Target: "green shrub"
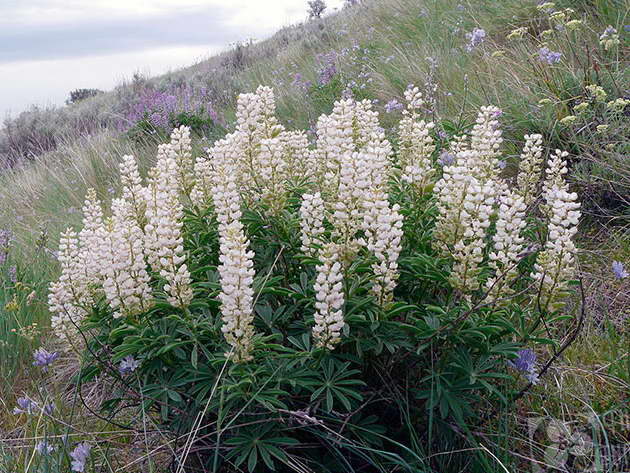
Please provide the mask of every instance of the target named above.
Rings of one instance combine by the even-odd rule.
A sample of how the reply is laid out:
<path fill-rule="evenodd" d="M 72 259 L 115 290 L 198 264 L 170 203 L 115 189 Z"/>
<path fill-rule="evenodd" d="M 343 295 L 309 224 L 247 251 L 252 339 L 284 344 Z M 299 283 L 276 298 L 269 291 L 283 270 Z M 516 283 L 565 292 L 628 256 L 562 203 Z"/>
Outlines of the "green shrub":
<path fill-rule="evenodd" d="M 521 195 L 525 188 L 536 191 L 540 172 L 523 164 L 516 190 L 509 191 L 499 173 L 500 111 L 494 107 L 482 108 L 467 145 L 461 138 L 439 153 L 431 124 L 421 119 L 422 96 L 417 88 L 409 88 L 393 167 L 388 162 L 390 150 L 369 101 L 341 100 L 319 126 L 317 152 L 306 149 L 305 137 L 277 125 L 271 89 L 263 88 L 239 99 L 237 131 L 215 144 L 208 157 L 193 161 L 189 128 L 178 128 L 160 154 L 144 191 L 131 156 L 121 166 L 124 199 L 113 200 L 111 219 L 105 224 L 94 192 L 86 200 L 84 228 L 77 238 L 72 232 L 63 235 L 61 258 L 62 276 L 52 289 L 53 328 L 66 339 L 87 343 L 80 382 L 109 378 L 111 394 L 101 407 L 113 418 L 139 402 L 143 412 L 155 412 L 169 433 L 190 432 L 188 443 L 177 459 L 187 465 L 219 471 L 286 469 L 296 460 L 317 471 L 337 471 L 348 466 L 376 471 L 411 471 L 444 470 L 446 463 L 433 452 L 476 445 L 475 428 L 511 406 L 523 385 L 517 371 L 528 378 L 528 387 L 537 382 L 536 354 L 561 350 L 553 332 L 570 316 L 560 310 L 574 269 L 572 236 L 580 212 L 562 177 L 563 155 L 552 155 L 543 190 L 545 214 L 570 211 L 547 228 L 543 214 L 524 220 L 527 201 L 535 209 L 535 195 Z M 529 139 L 522 163 L 542 165 L 542 149 L 535 153 L 536 137 Z M 493 460 L 481 454 L 474 457 L 474 467 L 488 472 Z M 471 461 L 467 454 L 448 461 L 459 469 Z M 452 153 L 454 162 L 446 163 L 443 153 Z M 525 249 L 538 243 L 544 251 Z M 343 135 L 346 145 L 333 145 Z M 441 179 L 438 156 L 445 167 Z M 351 145 L 355 153 L 339 152 Z M 198 454 L 188 456 L 188 445 Z M 556 236 L 547 241 L 547 230 Z"/>

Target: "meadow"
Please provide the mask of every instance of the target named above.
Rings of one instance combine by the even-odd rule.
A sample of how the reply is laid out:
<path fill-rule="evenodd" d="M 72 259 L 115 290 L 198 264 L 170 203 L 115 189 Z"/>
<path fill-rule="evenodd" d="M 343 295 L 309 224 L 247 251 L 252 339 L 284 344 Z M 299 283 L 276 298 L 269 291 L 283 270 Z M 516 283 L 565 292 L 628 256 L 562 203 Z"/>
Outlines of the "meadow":
<path fill-rule="evenodd" d="M 263 42 L 244 41 L 220 55 L 157 78 L 138 76 L 114 89 L 54 109 L 31 109 L 6 123 L 0 134 L 0 472 L 123 471 L 443 472 L 448 471 L 626 471 L 630 462 L 628 322 L 630 311 L 630 124 L 629 11 L 623 1 L 366 0 L 348 3 L 340 12 L 283 29 Z"/>

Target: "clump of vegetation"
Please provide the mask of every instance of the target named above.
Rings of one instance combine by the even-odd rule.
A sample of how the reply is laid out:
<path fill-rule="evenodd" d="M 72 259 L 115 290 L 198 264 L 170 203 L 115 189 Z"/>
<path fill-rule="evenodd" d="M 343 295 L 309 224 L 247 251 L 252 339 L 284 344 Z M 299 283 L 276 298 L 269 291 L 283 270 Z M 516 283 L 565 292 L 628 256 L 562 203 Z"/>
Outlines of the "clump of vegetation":
<path fill-rule="evenodd" d="M 66 105 L 75 104 L 88 98 L 96 96 L 104 92 L 98 89 L 82 88 L 80 89 L 76 89 L 70 92 L 70 96 L 66 101 Z"/>
<path fill-rule="evenodd" d="M 109 390 L 100 403 L 109 418 L 140 414 L 130 407 L 139 397 L 145 415 L 157 414 L 165 436 L 192 432 L 175 458 L 182 465 L 225 471 L 245 466 L 251 472 L 299 462 L 312 469 L 334 471 L 345 465 L 413 471 L 444 466 L 429 456 L 445 444 L 461 448 L 479 441 L 470 432 L 499 413 L 494 404 L 513 409 L 513 401 L 538 380 L 570 342 L 551 339 L 547 330 L 582 325 L 561 311 L 575 271 L 575 235 L 580 214 L 576 195 L 567 191 L 565 153 L 552 153 L 546 166 L 540 211 L 536 200 L 544 159 L 540 135 L 527 136 L 521 173 L 513 184 L 501 177 L 502 141 L 498 107 L 483 107 L 471 132 L 446 141 L 439 151 L 434 123 L 423 120 L 424 100 L 419 88 L 410 87 L 405 94 L 407 105 L 399 125 L 397 154 L 380 129 L 378 115 L 369 101 L 342 100 L 318 120 L 317 147 L 310 150 L 304 134 L 287 130 L 277 122 L 272 90 L 261 86 L 256 93 L 239 96 L 236 131 L 194 160 L 188 127 L 175 129 L 169 144 L 161 145 L 147 185 L 143 186 L 134 157 L 126 155 L 121 165 L 122 195 L 111 202 L 112 216 L 106 218 L 94 191 L 87 196 L 81 232 L 65 231 L 58 250 L 62 276 L 51 285 L 50 302 L 54 333 L 84 355 L 79 384 L 108 379 Z M 436 159 L 445 152 L 452 160 L 441 169 Z M 487 467 L 493 462 L 482 454 L 474 462 Z M 526 222 L 526 209 L 540 216 Z M 324 455 L 331 444 L 337 444 L 331 457 Z M 463 468 L 469 456 L 456 460 Z M 456 432 L 469 432 L 458 440 Z"/>
<path fill-rule="evenodd" d="M 320 18 L 327 7 L 323 0 L 310 0 L 307 2 L 308 8 L 308 12 L 309 18 Z"/>

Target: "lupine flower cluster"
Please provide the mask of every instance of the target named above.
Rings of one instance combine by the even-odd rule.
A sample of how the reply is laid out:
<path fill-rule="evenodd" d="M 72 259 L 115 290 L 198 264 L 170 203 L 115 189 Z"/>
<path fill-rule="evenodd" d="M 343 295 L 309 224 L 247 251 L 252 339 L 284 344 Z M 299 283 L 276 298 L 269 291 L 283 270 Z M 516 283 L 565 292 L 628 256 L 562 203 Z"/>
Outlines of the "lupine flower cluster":
<path fill-rule="evenodd" d="M 14 408 L 13 413 L 15 415 L 21 414 L 25 414 L 29 415 L 43 413 L 47 415 L 51 415 L 54 410 L 54 404 L 50 403 L 46 404 L 41 408 L 39 403 L 27 397 L 20 397 L 16 399 L 17 407 Z"/>
<path fill-rule="evenodd" d="M 301 240 L 302 244 L 301 249 L 303 253 L 311 256 L 315 256 L 318 247 L 322 245 L 322 236 L 325 231 L 323 225 L 325 216 L 324 203 L 319 192 L 312 194 L 304 194 L 302 197 L 302 202 L 300 210 Z"/>
<path fill-rule="evenodd" d="M 538 49 L 538 56 L 540 61 L 548 65 L 552 65 L 556 64 L 560 62 L 562 57 L 562 52 L 555 52 L 551 50 L 546 46 Z"/>
<path fill-rule="evenodd" d="M 172 125 L 173 118 L 180 113 L 194 113 L 201 116 L 207 116 L 215 122 L 221 121 L 210 100 L 210 92 L 205 88 L 197 89 L 184 85 L 176 85 L 163 90 L 158 90 L 151 88 L 145 88 L 139 91 L 134 95 L 138 98 L 120 113 L 125 118 L 119 122 L 119 129 L 126 130 L 146 118 L 154 127 L 167 131 Z"/>
<path fill-rule="evenodd" d="M 466 38 L 468 42 L 466 46 L 466 51 L 471 52 L 485 40 L 486 34 L 485 30 L 478 28 L 474 28 L 471 32 L 466 34 Z"/>
<path fill-rule="evenodd" d="M 542 155 L 543 150 L 542 145 L 542 135 L 538 134 L 524 135 L 525 143 L 522 152 L 520 156 L 519 171 L 517 178 L 517 186 L 519 194 L 523 197 L 524 202 L 527 206 L 536 198 L 538 185 L 541 176 L 543 160 Z"/>
<path fill-rule="evenodd" d="M 316 267 L 317 277 L 314 287 L 316 294 L 316 304 L 315 325 L 313 329 L 313 335 L 318 346 L 331 349 L 341 340 L 341 331 L 344 327 L 343 306 L 344 302 L 342 265 L 339 260 L 339 252 L 334 243 L 329 243 L 322 247 L 319 256 L 321 264 Z"/>
<path fill-rule="evenodd" d="M 139 361 L 135 360 L 133 356 L 129 355 L 121 360 L 119 364 L 118 370 L 121 375 L 125 375 L 134 372 L 140 365 Z"/>
<path fill-rule="evenodd" d="M 101 202 L 94 191 L 89 191 L 83 209 L 83 228 L 78 234 L 70 228 L 61 235 L 58 257 L 61 267 L 61 277 L 50 286 L 49 304 L 52 314 L 52 327 L 59 336 L 74 344 L 81 319 L 88 315 L 97 298 L 103 296 L 111 308 L 113 317 L 129 317 L 146 311 L 153 305 L 155 285 L 152 281 L 151 269 L 160 280 L 168 302 L 176 307 L 185 308 L 192 298 L 191 280 L 186 264 L 181 232 L 183 209 L 181 202 L 194 183 L 190 182 L 193 168 L 188 130 L 183 127 L 174 131 L 171 142 L 160 147 L 156 166 L 151 171 L 148 185 L 143 187 L 134 156 L 124 156 L 121 165 L 122 197 L 114 199 L 111 206 L 112 215 L 105 219 Z"/>
<path fill-rule="evenodd" d="M 150 176 L 147 197 L 147 223 L 145 227 L 146 241 L 146 256 L 151 267 L 165 279 L 164 290 L 168 293 L 167 301 L 174 306 L 182 308 L 186 307 L 192 298 L 190 274 L 186 265 L 181 231 L 182 227 L 183 209 L 179 194 L 192 188 L 193 183 L 186 182 L 182 177 L 191 171 L 192 167 L 190 150 L 182 151 L 181 135 L 187 133 L 182 129 L 174 131 L 170 145 L 161 145 L 158 151 L 158 161 Z M 190 140 L 185 144 L 190 149 Z M 190 175 L 185 179 L 192 179 Z M 187 156 L 184 160 L 181 155 Z"/>
<path fill-rule="evenodd" d="M 607 51 L 615 46 L 620 44 L 619 34 L 615 28 L 611 26 L 608 26 L 603 33 L 599 36 L 600 45 Z"/>
<path fill-rule="evenodd" d="M 493 236 L 493 251 L 489 253 L 490 267 L 495 270 L 495 275 L 489 278 L 486 283 L 486 290 L 488 294 L 488 300 L 495 300 L 512 292 L 510 284 L 518 275 L 517 265 L 519 260 L 519 256 L 524 248 L 524 239 L 522 233 L 526 225 L 525 216 L 526 205 L 524 197 L 505 188 L 503 194 L 498 198 L 499 205 L 496 223 L 496 232 Z"/>
<path fill-rule="evenodd" d="M 536 369 L 536 361 L 537 357 L 535 352 L 530 349 L 524 349 L 517 352 L 517 358 L 512 361 L 508 361 L 509 366 L 523 373 L 527 380 L 534 384 L 538 384 L 538 375 Z"/>
<path fill-rule="evenodd" d="M 521 158 L 516 188 L 510 191 L 508 182 L 500 178 L 500 145 L 502 140 L 497 118 L 502 114 L 494 107 L 482 107 L 472 131 L 469 145 L 458 139 L 451 148 L 455 156 L 453 164 L 444 167 L 442 178 L 434 185 L 439 213 L 434 233 L 436 249 L 453 259 L 453 269 L 450 276 L 451 284 L 468 298 L 472 292 L 480 288 L 481 264 L 484 260 L 487 236 L 492 220 L 496 219 L 496 231 L 492 238 L 492 246 L 489 250 L 489 266 L 495 271 L 485 283 L 485 293 L 488 301 L 496 301 L 511 294 L 510 284 L 518 275 L 518 263 L 525 246 L 523 235 L 525 210 L 536 197 L 542 162 L 542 136 L 528 134 Z M 561 299 L 566 291 L 568 282 L 574 276 L 576 249 L 572 239 L 576 232 L 580 214 L 576 194 L 568 192 L 568 186 L 564 178 L 567 171 L 565 159 L 568 153 L 557 150 L 549 160 L 542 192 L 545 202 L 543 209 L 549 217 L 549 236 L 544 250 L 538 256 L 532 278 L 538 286 L 542 309 L 556 309 L 561 307 Z"/>
<path fill-rule="evenodd" d="M 256 336 L 254 326 L 254 259 L 243 218 L 243 208 L 254 208 L 271 220 L 286 210 L 291 190 L 304 189 L 299 212 L 301 253 L 307 262 L 315 260 L 315 298 L 312 333 L 316 346 L 332 350 L 348 331 L 344 316 L 346 281 L 352 263 L 359 255 L 366 256 L 371 263 L 370 291 L 376 303 L 386 309 L 395 299 L 403 237 L 403 215 L 398 204 L 390 202 L 391 186 L 436 201 L 438 214 L 434 228 L 435 249 L 453 263 L 449 280 L 457 295 L 470 302 L 478 290 L 486 303 L 498 303 L 513 294 L 512 286 L 519 274 L 519 263 L 527 246 L 524 234 L 526 208 L 536 200 L 542 169 L 542 136 L 526 135 L 515 185 L 502 178 L 502 134 L 499 122 L 503 112 L 494 106 L 482 107 L 470 135 L 455 136 L 438 157 L 435 124 L 422 119 L 424 96 L 413 84 L 404 93 L 407 104 L 398 128 L 398 151 L 395 156 L 371 102 L 346 98 L 335 103 L 331 113 L 318 118 L 316 148 L 311 148 L 304 133 L 288 130 L 276 120 L 274 92 L 266 86 L 238 97 L 235 130 L 206 150 L 208 155 L 193 157 L 189 131 L 183 126 L 172 133 L 170 142 L 159 147 L 157 161 L 144 185 L 133 156 L 124 156 L 121 165 L 122 195 L 111 202 L 111 215 L 106 218 L 95 192 L 89 192 L 84 208 L 83 228 L 78 234 L 70 229 L 62 235 L 59 253 L 61 276 L 51 287 L 49 299 L 53 316 L 53 328 L 72 342 L 81 321 L 100 298 L 110 306 L 112 317 L 134 317 L 149 310 L 160 296 L 175 308 L 186 311 L 193 298 L 192 278 L 188 268 L 183 225 L 185 207 L 207 211 L 218 225 L 221 330 L 230 348 L 226 355 L 238 363 L 253 359 Z M 538 256 L 532 278 L 539 289 L 540 307 L 555 309 L 575 271 L 575 246 L 572 241 L 578 224 L 579 205 L 564 179 L 566 172 L 565 152 L 557 151 L 549 158 L 542 190 L 543 210 L 549 220 L 547 245 Z M 118 366 L 122 375 L 138 369 L 139 362 L 128 356 Z M 35 358 L 44 367 L 53 355 L 41 352 Z"/>
<path fill-rule="evenodd" d="M 2 229 L 0 232 L 0 265 L 2 265 L 6 262 L 12 237 L 12 234 L 10 230 Z"/>
<path fill-rule="evenodd" d="M 35 366 L 41 367 L 43 371 L 46 371 L 49 366 L 60 356 L 58 352 L 49 352 L 43 348 L 38 348 L 33 354 L 34 359 L 33 364 Z"/>
<path fill-rule="evenodd" d="M 497 179 L 499 172 L 499 148 L 502 140 L 497 118 L 500 116 L 500 110 L 491 106 L 482 108 L 472 132 L 469 145 L 459 140 L 456 146 L 455 164 L 444 167 L 442 178 L 435 184 L 439 213 L 435 228 L 436 248 L 444 254 L 452 255 L 454 263 L 451 279 L 453 286 L 466 294 L 479 288 L 480 264 L 483 260 L 484 241 L 493 214 L 498 189 L 503 187 Z"/>
<path fill-rule="evenodd" d="M 434 122 L 426 122 L 420 119 L 419 109 L 423 106 L 424 102 L 422 94 L 417 87 L 410 87 L 405 92 L 405 97 L 407 101 L 407 107 L 399 124 L 400 147 L 399 152 L 399 161 L 402 172 L 401 179 L 420 192 L 431 180 L 434 173 L 431 157 L 436 148 L 431 133 L 435 126 Z"/>
<path fill-rule="evenodd" d="M 531 275 L 539 288 L 539 298 L 538 303 L 542 309 L 556 309 L 561 308 L 563 304 L 560 299 L 565 295 L 568 289 L 568 283 L 573 277 L 575 273 L 575 261 L 576 249 L 573 238 L 577 232 L 580 215 L 580 205 L 577 201 L 577 194 L 568 192 L 568 186 L 564 179 L 567 170 L 564 158 L 568 154 L 557 149 L 549 161 L 546 180 L 543 185 L 543 196 L 545 200 L 545 210 L 549 216 L 548 237 L 544 250 L 538 255 L 535 266 L 535 270 Z"/>
<path fill-rule="evenodd" d="M 623 263 L 619 261 L 613 261 L 612 265 L 612 269 L 613 273 L 616 278 L 621 280 L 630 277 L 630 273 L 626 270 Z"/>
<path fill-rule="evenodd" d="M 74 472 L 83 473 L 85 470 L 86 464 L 90 454 L 91 446 L 86 442 L 79 444 L 70 454 L 72 460 L 71 465 L 71 470 Z"/>

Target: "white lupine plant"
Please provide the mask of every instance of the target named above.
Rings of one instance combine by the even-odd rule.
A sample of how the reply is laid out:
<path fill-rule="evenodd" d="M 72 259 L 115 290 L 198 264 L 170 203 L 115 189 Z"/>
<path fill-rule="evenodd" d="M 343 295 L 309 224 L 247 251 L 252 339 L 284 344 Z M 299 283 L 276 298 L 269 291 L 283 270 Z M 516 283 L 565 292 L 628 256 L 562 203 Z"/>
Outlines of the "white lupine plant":
<path fill-rule="evenodd" d="M 334 243 L 328 243 L 320 249 L 319 256 L 321 264 L 316 266 L 317 276 L 314 286 L 316 294 L 316 300 L 315 304 L 316 312 L 314 317 L 315 325 L 312 330 L 316 345 L 331 349 L 341 340 L 341 332 L 344 326 L 343 307 L 344 302 L 342 265 L 339 260 L 339 251 Z"/>
<path fill-rule="evenodd" d="M 68 228 L 65 233 L 61 234 L 57 259 L 60 263 L 61 273 L 57 281 L 53 282 L 50 286 L 48 301 L 52 315 L 51 322 L 51 327 L 60 338 L 72 343 L 76 337 L 78 325 L 88 312 L 92 301 L 90 297 L 88 287 L 89 283 L 83 263 L 85 259 L 81 256 L 76 232 Z"/>
<path fill-rule="evenodd" d="M 536 197 L 542 170 L 543 158 L 542 135 L 538 134 L 524 135 L 525 143 L 520 158 L 519 171 L 517 178 L 518 191 L 523 197 L 525 204 L 529 205 Z"/>
<path fill-rule="evenodd" d="M 143 186 L 136 159 L 131 155 L 124 155 L 120 164 L 120 175 L 122 187 L 122 196 L 131 206 L 133 217 L 140 228 L 143 228 L 146 220 L 147 194 L 147 189 Z"/>
<path fill-rule="evenodd" d="M 149 284 L 150 279 L 146 267 L 144 241 L 143 234 L 134 219 L 133 210 L 129 201 L 122 198 L 112 201 L 112 217 L 109 224 L 110 228 L 102 240 L 103 244 L 101 256 L 98 260 L 101 267 L 103 286 L 108 303 L 113 310 L 113 317 L 132 316 L 145 311 L 149 309 L 153 301 Z"/>
<path fill-rule="evenodd" d="M 435 127 L 435 123 L 420 119 L 421 115 L 419 111 L 424 103 L 421 93 L 417 87 L 406 89 L 405 96 L 407 103 L 407 107 L 399 124 L 399 135 L 400 139 L 398 157 L 401 170 L 401 179 L 421 191 L 431 180 L 436 171 L 433 166 L 432 156 L 436 148 L 431 132 Z"/>
<path fill-rule="evenodd" d="M 402 256 L 411 254 L 408 232 L 416 232 L 418 213 L 417 205 L 435 206 L 435 215 L 424 224 L 433 240 L 424 246 L 449 269 L 444 280 L 457 300 L 468 306 L 477 302 L 502 305 L 519 290 L 537 293 L 541 308 L 558 308 L 574 274 L 576 249 L 572 240 L 580 218 L 577 196 L 567 190 L 565 153 L 558 150 L 550 157 L 542 190 L 549 235 L 531 271 L 529 288 L 522 288 L 523 252 L 528 246 L 526 213 L 537 197 L 543 152 L 541 135 L 527 135 L 514 185 L 502 176 L 500 110 L 493 106 L 482 107 L 469 135 L 460 132 L 440 151 L 434 137 L 436 125 L 422 119 L 423 98 L 418 88 L 410 87 L 405 93 L 407 105 L 398 128 L 397 150 L 393 148 L 379 124 L 378 115 L 371 102 L 345 99 L 335 103 L 330 114 L 319 117 L 315 147 L 310 146 L 304 132 L 288 131 L 276 120 L 273 90 L 260 86 L 255 93 L 238 96 L 236 128 L 201 155 L 195 157 L 189 128 L 176 128 L 169 143 L 158 146 L 157 161 L 144 185 L 133 156 L 123 156 L 121 166 L 122 196 L 112 201 L 112 217 L 106 218 L 93 190 L 86 199 L 84 227 L 78 235 L 71 230 L 62 235 L 59 254 L 61 277 L 51 285 L 50 303 L 54 329 L 65 336 L 86 317 L 102 297 L 115 319 L 133 319 L 168 305 L 189 316 L 201 300 L 213 299 L 219 312 L 213 314 L 230 349 L 225 351 L 236 363 L 253 360 L 257 344 L 268 330 L 280 336 L 268 318 L 263 326 L 258 319 L 260 293 L 269 281 L 278 282 L 277 271 L 300 267 L 300 280 L 310 280 L 311 300 L 299 312 L 310 327 L 315 346 L 331 350 L 342 344 L 352 325 L 345 308 L 361 290 L 383 314 L 405 301 L 407 288 L 400 288 Z M 217 229 L 205 250 L 196 249 L 193 263 L 190 249 L 200 240 L 187 229 L 186 212 L 203 216 L 198 225 Z M 288 241 L 262 243 L 260 232 L 280 231 Z M 270 266 L 258 270 L 259 260 L 272 257 Z M 204 271 L 195 271 L 201 258 L 207 262 Z M 418 191 L 412 199 L 405 197 L 411 186 Z M 208 271 L 214 271 L 218 284 L 214 285 Z M 442 153 L 449 153 L 448 162 L 438 159 Z"/>
<path fill-rule="evenodd" d="M 311 256 L 315 256 L 317 250 L 317 246 L 321 246 L 322 243 L 321 238 L 325 231 L 323 224 L 325 216 L 324 203 L 319 192 L 312 194 L 305 193 L 302 197 L 302 203 L 300 209 L 301 241 L 302 245 L 300 250 L 305 254 Z"/>
<path fill-rule="evenodd" d="M 147 207 L 146 211 L 147 221 L 145 228 L 147 244 L 146 249 L 147 259 L 153 270 L 159 273 L 166 281 L 164 288 L 168 295 L 168 300 L 172 305 L 182 308 L 186 307 L 192 298 L 192 291 L 190 287 L 190 276 L 185 261 L 182 232 L 183 207 L 180 201 L 180 190 L 178 186 L 180 174 L 175 156 L 178 154 L 169 143 L 161 146 L 158 152 L 158 161 L 151 176 L 147 193 Z"/>
<path fill-rule="evenodd" d="M 486 283 L 486 288 L 489 300 L 496 300 L 513 292 L 509 284 L 518 276 L 518 264 L 520 255 L 524 249 L 524 238 L 522 233 L 526 225 L 525 217 L 526 205 L 524 197 L 516 192 L 505 189 L 503 193 L 499 198 L 499 206 L 496 224 L 496 233 L 492 237 L 493 249 L 489 254 L 489 266 L 495 270 L 495 275 L 489 278 Z"/>
<path fill-rule="evenodd" d="M 221 292 L 219 296 L 223 325 L 221 330 L 232 349 L 235 361 L 245 361 L 251 359 L 252 339 L 254 332 L 252 323 L 253 319 L 253 301 L 254 293 L 252 288 L 254 275 L 253 262 L 254 253 L 248 249 L 249 245 L 241 220 L 241 198 L 237 183 L 239 178 L 239 159 L 234 159 L 227 149 L 235 136 L 231 136 L 218 143 L 210 153 L 214 158 L 215 173 L 213 174 L 212 191 L 219 235 L 220 251 L 218 272 L 220 276 Z"/>
<path fill-rule="evenodd" d="M 250 441 L 291 449 L 294 428 L 319 453 L 308 456 L 312 463 L 330 447 L 316 449 L 321 435 L 345 424 L 344 440 L 377 452 L 383 447 L 369 431 L 372 416 L 387 430 L 393 422 L 381 416 L 392 411 L 400 420 L 409 414 L 386 400 L 393 384 L 417 413 L 432 410 L 447 423 L 519 393 L 523 379 L 509 377 L 522 370 L 530 382 L 538 382 L 534 348 L 544 357 L 544 346 L 532 346 L 534 340 L 547 339 L 549 326 L 567 319 L 561 310 L 576 275 L 577 251 L 574 240 L 581 213 L 577 195 L 569 190 L 567 152 L 545 152 L 541 135 L 526 135 L 518 166 L 502 154 L 501 110 L 493 106 L 482 107 L 471 127 L 439 132 L 445 126 L 426 119 L 421 91 L 411 85 L 404 94 L 408 105 L 391 137 L 380 127 L 377 109 L 370 100 L 339 99 L 317 122 L 312 144 L 303 132 L 287 130 L 276 118 L 274 92 L 265 86 L 237 98 L 236 123 L 230 132 L 200 153 L 195 138 L 186 127 L 178 127 L 157 150 L 157 161 L 144 180 L 132 155 L 121 157 L 121 194 L 103 205 L 95 191 L 87 192 L 82 229 L 61 234 L 58 257 L 61 276 L 51 284 L 49 299 L 53 330 L 76 350 L 87 344 L 85 376 L 125 377 L 134 371 L 133 383 L 111 384 L 131 406 L 139 402 L 136 390 L 130 395 L 126 386 L 137 386 L 144 404 L 176 431 L 198 431 L 202 422 L 220 427 L 229 465 L 247 457 L 252 472 Z M 205 434 L 196 439 L 195 450 L 219 452 Z"/>

